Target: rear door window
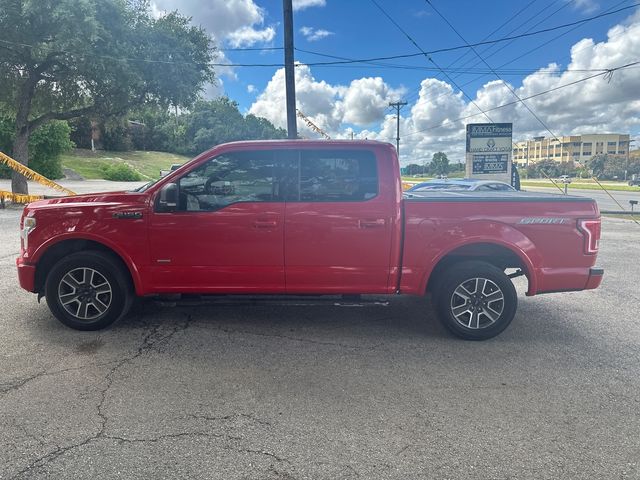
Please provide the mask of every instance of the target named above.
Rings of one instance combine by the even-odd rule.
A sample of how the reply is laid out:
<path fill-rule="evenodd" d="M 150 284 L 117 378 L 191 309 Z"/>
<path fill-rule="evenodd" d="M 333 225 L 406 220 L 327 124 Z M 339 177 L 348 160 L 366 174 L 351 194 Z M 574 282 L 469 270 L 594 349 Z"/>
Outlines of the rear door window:
<path fill-rule="evenodd" d="M 294 194 L 300 202 L 359 202 L 368 200 L 378 196 L 378 182 L 377 161 L 373 152 L 365 150 L 337 150 L 324 149 L 320 150 L 300 150 L 298 189 Z"/>

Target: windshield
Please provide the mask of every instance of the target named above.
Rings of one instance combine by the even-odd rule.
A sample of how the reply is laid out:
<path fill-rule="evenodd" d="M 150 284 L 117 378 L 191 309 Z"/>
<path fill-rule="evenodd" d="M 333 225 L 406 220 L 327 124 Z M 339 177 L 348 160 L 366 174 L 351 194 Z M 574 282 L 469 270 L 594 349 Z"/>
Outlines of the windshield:
<path fill-rule="evenodd" d="M 138 193 L 146 191 L 148 189 L 159 181 L 161 179 L 157 179 L 149 182 L 143 185 L 132 190 L 129 191 Z"/>

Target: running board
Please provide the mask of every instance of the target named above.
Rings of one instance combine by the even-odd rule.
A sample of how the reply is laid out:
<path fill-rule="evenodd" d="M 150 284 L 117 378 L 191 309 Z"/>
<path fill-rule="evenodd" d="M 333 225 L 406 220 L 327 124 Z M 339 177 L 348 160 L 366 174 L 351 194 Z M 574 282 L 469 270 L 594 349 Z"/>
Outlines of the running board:
<path fill-rule="evenodd" d="M 358 295 L 332 296 L 260 295 L 252 296 L 244 295 L 169 295 L 165 296 L 151 297 L 155 302 L 162 306 L 199 306 L 206 305 L 229 306 L 323 306 L 349 307 L 354 308 L 388 306 L 390 301 L 379 298 L 362 298 Z"/>

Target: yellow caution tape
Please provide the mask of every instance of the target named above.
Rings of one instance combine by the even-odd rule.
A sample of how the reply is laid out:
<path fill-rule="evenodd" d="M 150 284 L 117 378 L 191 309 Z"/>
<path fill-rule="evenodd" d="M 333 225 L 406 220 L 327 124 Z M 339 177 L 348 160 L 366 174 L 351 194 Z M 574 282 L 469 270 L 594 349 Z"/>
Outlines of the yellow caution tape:
<path fill-rule="evenodd" d="M 15 194 L 11 192 L 5 191 L 0 190 L 0 199 L 4 201 L 8 200 L 14 203 L 24 204 L 32 202 L 43 199 L 43 196 L 35 195 L 31 195 Z"/>
<path fill-rule="evenodd" d="M 40 184 L 62 192 L 68 195 L 74 195 L 76 193 L 50 180 L 13 159 L 0 151 L 0 164 L 4 164 L 13 170 L 21 174 L 28 179 L 36 182 Z M 29 197 L 27 194 L 25 197 Z"/>

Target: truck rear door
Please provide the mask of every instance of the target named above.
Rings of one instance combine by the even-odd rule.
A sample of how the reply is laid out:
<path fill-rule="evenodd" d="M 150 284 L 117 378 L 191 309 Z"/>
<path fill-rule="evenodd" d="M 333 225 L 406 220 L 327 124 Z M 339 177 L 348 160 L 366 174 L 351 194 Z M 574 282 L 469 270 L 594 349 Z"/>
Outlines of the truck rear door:
<path fill-rule="evenodd" d="M 380 178 L 394 178 L 388 160 L 377 156 L 375 150 L 360 148 L 329 148 L 299 149 L 291 162 L 291 168 L 294 172 L 285 207 L 285 262 L 286 292 L 291 293 L 388 293 L 393 239 L 397 228 L 397 213 L 393 185 L 386 185 Z"/>

